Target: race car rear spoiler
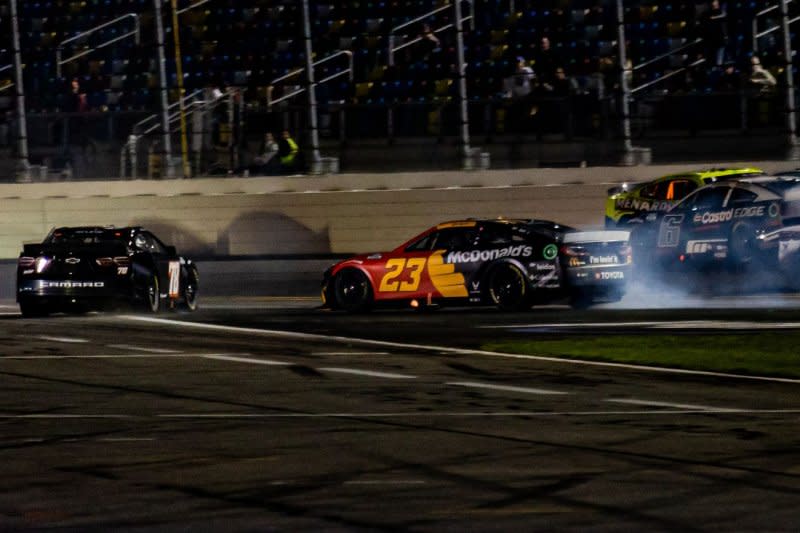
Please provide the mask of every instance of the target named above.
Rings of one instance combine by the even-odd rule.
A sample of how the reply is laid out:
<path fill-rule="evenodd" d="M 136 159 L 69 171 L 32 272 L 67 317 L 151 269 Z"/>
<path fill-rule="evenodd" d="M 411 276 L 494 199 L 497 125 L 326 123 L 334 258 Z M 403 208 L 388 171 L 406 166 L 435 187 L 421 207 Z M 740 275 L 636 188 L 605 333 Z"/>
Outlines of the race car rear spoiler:
<path fill-rule="evenodd" d="M 630 232 L 622 230 L 597 230 L 595 231 L 580 231 L 568 233 L 564 235 L 563 243 L 596 242 L 611 242 L 628 241 L 630 236 Z"/>
<path fill-rule="evenodd" d="M 92 245 L 88 246 L 84 245 L 78 246 L 51 244 L 23 244 L 23 255 L 30 255 L 34 256 L 43 254 L 58 255 L 64 255 L 70 252 L 76 254 L 86 256 L 96 256 L 98 257 L 106 255 L 115 256 L 128 254 L 124 243 L 119 243 L 106 243 L 99 245 Z"/>

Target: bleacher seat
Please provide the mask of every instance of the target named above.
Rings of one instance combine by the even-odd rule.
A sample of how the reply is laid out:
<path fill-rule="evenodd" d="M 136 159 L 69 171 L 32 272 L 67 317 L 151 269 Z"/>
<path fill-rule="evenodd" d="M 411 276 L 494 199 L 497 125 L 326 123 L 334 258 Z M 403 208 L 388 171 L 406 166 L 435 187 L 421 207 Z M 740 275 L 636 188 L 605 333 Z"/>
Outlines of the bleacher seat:
<path fill-rule="evenodd" d="M 41 109 L 44 103 L 57 101 L 52 94 L 55 74 L 54 50 L 67 38 L 130 12 L 141 15 L 142 43 L 138 48 L 132 40 L 123 40 L 63 66 L 62 76 L 90 76 L 92 91 L 89 105 L 113 106 L 115 101 L 140 107 L 157 101 L 151 96 L 159 84 L 153 43 L 152 0 L 40 0 L 19 2 L 28 100 L 31 108 Z M 469 22 L 464 33 L 470 98 L 493 98 L 517 55 L 533 60 L 541 37 L 547 35 L 570 73 L 581 75 L 601 57 L 616 56 L 616 15 L 613 3 L 590 0 L 516 0 L 513 12 L 507 2 L 475 4 L 475 28 Z M 302 35 L 301 3 L 295 0 L 212 0 L 180 15 L 183 61 L 186 88 L 199 88 L 221 83 L 246 86 L 255 83 L 265 86 L 276 77 L 305 66 L 305 45 Z M 440 0 L 309 0 L 313 22 L 314 52 L 317 60 L 341 49 L 353 50 L 355 84 L 374 83 L 367 96 L 356 96 L 357 89 L 341 90 L 346 81 L 337 77 L 327 89 L 328 93 L 375 101 L 402 99 L 404 90 L 411 99 L 444 97 L 438 83 L 455 62 L 454 33 L 452 28 L 440 31 L 441 47 L 432 54 L 423 54 L 419 45 L 412 45 L 395 54 L 395 68 L 387 69 L 388 35 L 392 28 L 447 4 Z M 648 0 L 625 3 L 625 19 L 631 44 L 630 57 L 639 63 L 684 45 L 696 36 L 697 24 L 708 4 L 691 0 Z M 733 48 L 739 53 L 748 49 L 751 16 L 762 5 L 752 0 L 727 2 Z M 73 52 L 121 34 L 123 26 L 107 28 L 84 43 L 76 43 Z M 409 42 L 419 36 L 421 22 L 394 33 L 395 46 Z M 445 9 L 425 20 L 437 29 L 453 22 L 453 12 Z M 686 60 L 683 52 L 656 68 L 675 68 Z M 0 49 L 8 49 L 10 36 L 0 31 Z M 171 21 L 168 2 L 164 10 L 168 32 Z M 0 4 L 0 18 L 7 20 L 8 7 Z M 172 47 L 171 36 L 167 35 L 167 47 Z M 325 76 L 336 69 L 330 64 Z M 168 70 L 175 71 L 170 57 Z"/>

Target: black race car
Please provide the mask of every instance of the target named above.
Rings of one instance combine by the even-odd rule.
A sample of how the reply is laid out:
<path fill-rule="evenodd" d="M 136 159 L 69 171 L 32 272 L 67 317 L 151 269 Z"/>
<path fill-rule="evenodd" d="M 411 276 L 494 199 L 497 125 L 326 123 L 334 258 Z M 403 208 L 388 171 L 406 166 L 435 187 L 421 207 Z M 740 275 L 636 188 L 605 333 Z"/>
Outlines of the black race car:
<path fill-rule="evenodd" d="M 581 231 L 549 221 L 496 219 L 484 220 L 471 219 L 446 222 L 430 228 L 391 251 L 356 256 L 336 264 L 324 272 L 321 297 L 327 307 L 353 312 L 366 310 L 379 305 L 422 307 L 446 303 L 489 304 L 504 309 L 523 309 L 535 304 L 567 298 L 574 307 L 584 307 L 596 302 L 619 301 L 625 293 L 631 258 L 627 231 Z"/>
<path fill-rule="evenodd" d="M 129 303 L 156 314 L 164 307 L 182 307 L 190 311 L 197 309 L 199 277 L 196 265 L 191 261 L 178 256 L 174 247 L 165 245 L 152 233 L 140 227 L 60 227 L 52 230 L 41 244 L 25 244 L 18 260 L 17 275 L 17 301 L 23 316 L 45 315 L 53 311 L 84 310 L 122 303 Z"/>
<path fill-rule="evenodd" d="M 652 214 L 633 230 L 631 238 L 637 275 L 650 268 L 662 274 L 678 272 L 715 274 L 729 272 L 765 275 L 779 274 L 785 283 L 797 287 L 796 274 L 800 245 L 800 178 L 792 176 L 760 177 L 714 183 L 701 188 L 690 194 L 666 213 Z"/>

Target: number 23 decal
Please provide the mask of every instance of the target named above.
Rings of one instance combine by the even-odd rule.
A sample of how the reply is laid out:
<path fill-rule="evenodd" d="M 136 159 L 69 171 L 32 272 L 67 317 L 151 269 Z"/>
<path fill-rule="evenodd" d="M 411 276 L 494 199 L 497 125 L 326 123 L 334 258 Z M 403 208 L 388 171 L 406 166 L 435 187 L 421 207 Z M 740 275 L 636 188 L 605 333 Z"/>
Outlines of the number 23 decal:
<path fill-rule="evenodd" d="M 387 261 L 385 267 L 387 271 L 381 281 L 379 288 L 379 292 L 409 292 L 416 291 L 420 285 L 421 275 L 428 258 L 420 257 L 418 258 L 395 258 Z M 409 278 L 400 282 L 400 277 Z"/>

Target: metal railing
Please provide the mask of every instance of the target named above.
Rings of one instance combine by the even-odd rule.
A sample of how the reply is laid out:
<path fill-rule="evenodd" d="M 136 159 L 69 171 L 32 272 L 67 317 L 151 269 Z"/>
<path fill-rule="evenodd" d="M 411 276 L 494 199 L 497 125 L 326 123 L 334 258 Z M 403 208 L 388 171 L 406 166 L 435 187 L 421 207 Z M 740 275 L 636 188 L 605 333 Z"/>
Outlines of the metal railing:
<path fill-rule="evenodd" d="M 659 61 L 680 53 L 702 42 L 702 38 L 698 38 L 693 41 L 685 44 L 675 49 L 638 64 L 633 67 L 634 71 L 641 69 L 656 63 Z"/>
<path fill-rule="evenodd" d="M 272 94 L 275 84 L 282 82 L 297 76 L 305 72 L 306 68 L 299 68 L 272 80 L 267 88 L 267 106 L 270 107 L 273 105 L 289 99 L 305 92 L 306 88 L 302 87 L 283 95 L 276 99 L 272 100 Z M 347 74 L 351 83 L 353 80 L 353 53 L 348 50 L 341 50 L 325 57 L 313 63 L 314 68 L 315 67 L 344 55 L 348 57 L 348 68 L 334 73 L 316 82 L 317 85 L 331 81 Z"/>
<path fill-rule="evenodd" d="M 769 13 L 780 9 L 780 5 L 775 5 L 758 11 L 753 17 L 752 23 L 752 33 L 753 39 L 752 46 L 754 54 L 758 54 L 759 44 L 759 39 L 763 37 L 779 30 L 781 26 L 777 24 L 763 31 L 759 32 L 758 29 L 759 18 Z M 789 19 L 789 25 L 800 20 L 800 16 Z M 794 0 L 778 0 L 781 1 L 785 1 L 787 5 Z"/>
<path fill-rule="evenodd" d="M 701 58 L 692 62 L 685 66 L 669 72 L 660 76 L 655 79 L 630 89 L 630 93 L 633 94 L 662 82 L 686 71 L 691 68 L 698 66 L 706 62 L 706 58 Z"/>
<path fill-rule="evenodd" d="M 392 28 L 389 33 L 388 37 L 387 58 L 387 62 L 389 66 L 394 66 L 394 53 L 408 47 L 421 41 L 425 37 L 419 36 L 396 46 L 394 45 L 396 32 L 419 23 L 441 12 L 452 9 L 452 4 L 445 5 L 430 11 L 420 16 L 405 22 Z M 470 21 L 474 21 L 475 14 L 474 11 L 474 1 L 470 0 L 470 14 L 462 18 L 461 22 Z M 430 30 L 435 34 L 439 33 L 448 29 L 454 28 L 454 24 L 450 23 L 443 26 Z"/>
<path fill-rule="evenodd" d="M 143 119 L 134 125 L 133 130 L 134 134 L 146 135 L 157 131 L 161 126 L 160 119 L 162 114 L 156 114 L 154 113 Z M 197 90 L 183 97 L 184 106 L 186 105 L 203 95 L 203 90 Z M 172 109 L 179 108 L 181 102 L 177 101 L 168 106 L 168 112 L 172 113 Z M 173 114 L 170 114 L 169 116 L 171 121 Z M 176 111 L 174 115 L 178 115 Z"/>
<path fill-rule="evenodd" d="M 129 176 L 126 168 L 130 168 L 130 179 L 136 179 L 138 171 L 138 156 L 141 138 L 146 138 L 161 129 L 161 114 L 152 114 L 136 123 L 121 150 L 120 157 L 120 176 L 123 180 Z M 170 129 L 169 134 L 174 133 L 172 126 L 180 123 L 182 113 L 186 116 L 192 117 L 195 113 L 205 113 L 225 101 L 230 101 L 240 90 L 236 88 L 228 88 L 224 93 L 209 99 L 205 97 L 204 90 L 197 90 L 184 97 L 181 101 L 174 102 L 168 106 L 168 117 L 167 122 Z M 195 172 L 199 171 L 200 162 L 198 157 L 202 154 L 195 152 Z"/>
<path fill-rule="evenodd" d="M 103 48 L 127 38 L 133 36 L 137 45 L 140 43 L 140 27 L 139 16 L 134 13 L 129 13 L 80 33 L 63 41 L 58 46 L 56 52 L 56 65 L 57 75 L 60 79 L 62 71 L 62 66 L 70 62 L 85 56 L 89 54 L 95 50 Z M 119 35 L 101 43 L 92 48 L 86 49 L 65 59 L 62 59 L 62 51 L 67 44 L 81 40 L 96 32 L 130 18 L 134 19 L 134 29 Z"/>
<path fill-rule="evenodd" d="M 183 8 L 177 10 L 176 13 L 179 15 L 192 9 L 200 6 L 207 3 L 211 0 L 199 0 Z"/>
<path fill-rule="evenodd" d="M 0 85 L 0 92 L 8 89 L 14 86 L 14 82 L 7 82 L 7 83 Z M 0 73 L 1 73 L 6 70 L 10 70 L 13 69 L 13 64 L 8 64 L 10 65 L 0 66 Z"/>

